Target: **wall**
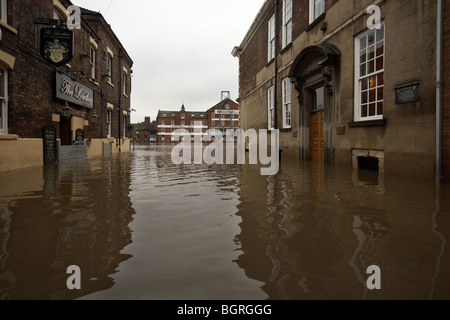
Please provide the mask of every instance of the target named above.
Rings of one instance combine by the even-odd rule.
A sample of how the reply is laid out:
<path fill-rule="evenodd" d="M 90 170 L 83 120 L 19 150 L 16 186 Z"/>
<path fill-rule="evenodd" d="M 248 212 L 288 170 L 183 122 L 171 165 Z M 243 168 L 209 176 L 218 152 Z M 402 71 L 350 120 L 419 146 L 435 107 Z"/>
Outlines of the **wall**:
<path fill-rule="evenodd" d="M 0 136 L 0 172 L 3 172 L 18 169 L 28 168 L 43 165 L 43 145 L 41 139 L 18 139 L 17 137 L 9 136 Z M 12 140 L 5 140 L 10 139 Z"/>
<path fill-rule="evenodd" d="M 450 0 L 445 0 L 444 11 L 444 77 L 443 112 L 443 173 L 446 180 L 450 181 Z"/>

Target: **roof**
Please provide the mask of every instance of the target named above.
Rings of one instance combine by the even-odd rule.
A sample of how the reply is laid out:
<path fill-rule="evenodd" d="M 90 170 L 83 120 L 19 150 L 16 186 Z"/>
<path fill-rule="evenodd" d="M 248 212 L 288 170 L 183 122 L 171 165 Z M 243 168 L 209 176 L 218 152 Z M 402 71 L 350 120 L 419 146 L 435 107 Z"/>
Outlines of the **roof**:
<path fill-rule="evenodd" d="M 206 112 L 208 112 L 212 111 L 214 109 L 223 109 L 229 102 L 230 104 L 230 102 L 235 104 L 238 105 L 237 103 L 232 100 L 228 98 L 226 98 L 226 99 L 220 102 L 211 108 Z"/>

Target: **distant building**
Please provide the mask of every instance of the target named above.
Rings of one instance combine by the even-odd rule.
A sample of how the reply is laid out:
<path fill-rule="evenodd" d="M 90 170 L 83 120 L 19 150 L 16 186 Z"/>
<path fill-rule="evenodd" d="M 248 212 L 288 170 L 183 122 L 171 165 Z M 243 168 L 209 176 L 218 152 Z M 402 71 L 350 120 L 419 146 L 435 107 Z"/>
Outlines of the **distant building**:
<path fill-rule="evenodd" d="M 132 129 L 132 131 L 131 135 L 134 139 L 135 142 L 139 144 L 144 144 L 155 143 L 157 138 L 157 131 L 158 133 L 156 121 L 151 122 L 151 121 L 150 117 L 145 117 L 145 121 L 141 123 L 131 125 Z"/>
<path fill-rule="evenodd" d="M 45 133 L 57 137 L 57 145 L 51 147 L 60 151 L 64 149 L 72 154 L 74 143 L 84 143 L 86 148 L 78 148 L 86 157 L 95 156 L 129 150 L 129 141 L 126 128 L 130 124 L 132 60 L 111 27 L 100 13 L 80 8 L 80 16 L 75 18 L 66 9 L 74 4 L 69 0 L 35 1 L 16 0 L 12 1 L 0 0 L 0 25 L 2 36 L 0 43 L 0 87 L 0 171 L 35 166 L 44 163 L 49 157 L 42 152 L 43 128 L 49 129 Z M 71 31 L 66 23 L 71 18 L 77 19 L 80 25 Z M 57 159 L 62 162 L 62 156 Z"/>
<path fill-rule="evenodd" d="M 190 134 L 192 141 L 195 135 L 201 135 L 208 130 L 208 116 L 207 112 L 198 112 L 186 111 L 184 104 L 180 111 L 159 111 L 157 118 L 158 129 L 157 142 L 160 143 L 173 143 L 184 139 L 186 134 Z"/>
<path fill-rule="evenodd" d="M 158 143 L 174 143 L 184 139 L 187 134 L 193 142 L 195 137 L 200 135 L 203 138 L 206 132 L 210 129 L 215 129 L 221 131 L 224 136 L 228 130 L 234 130 L 239 128 L 239 105 L 228 97 L 224 97 L 226 98 L 205 112 L 197 112 L 187 111 L 184 104 L 180 111 L 159 111 L 157 118 L 158 131 L 158 135 L 157 139 Z"/>
<path fill-rule="evenodd" d="M 239 58 L 239 96 L 241 123 L 243 129 L 279 129 L 283 157 L 348 166 L 410 177 L 435 178 L 439 154 L 436 149 L 437 133 L 436 127 L 437 117 L 436 81 L 437 5 L 440 1 L 406 0 L 365 1 L 342 0 L 266 0 L 239 47 L 234 48 L 232 54 Z M 449 176 L 449 93 L 446 97 L 443 150 L 446 176 Z M 449 80 L 449 1 L 446 0 L 446 76 Z M 369 6 L 375 4 L 380 10 L 379 20 L 375 21 L 377 11 L 368 11 Z"/>

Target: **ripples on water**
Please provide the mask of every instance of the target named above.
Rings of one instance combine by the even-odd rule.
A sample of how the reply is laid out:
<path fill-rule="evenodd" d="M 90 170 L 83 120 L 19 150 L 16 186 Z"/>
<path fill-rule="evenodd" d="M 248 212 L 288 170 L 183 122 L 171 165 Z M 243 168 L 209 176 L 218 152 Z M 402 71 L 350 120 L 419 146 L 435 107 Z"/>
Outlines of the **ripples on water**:
<path fill-rule="evenodd" d="M 137 147 L 133 154 L 63 163 L 34 169 L 0 174 L 0 299 L 223 299 L 227 300 L 256 299 L 450 299 L 450 261 L 448 241 L 450 233 L 450 185 L 404 179 L 292 161 L 284 158 L 278 176 L 262 177 L 258 166 L 244 165 L 240 166 L 172 165 L 169 147 Z M 66 286 L 66 267 L 77 264 L 82 269 L 82 291 L 69 291 Z M 376 264 L 382 269 L 382 291 L 369 291 L 366 287 L 366 268 Z"/>

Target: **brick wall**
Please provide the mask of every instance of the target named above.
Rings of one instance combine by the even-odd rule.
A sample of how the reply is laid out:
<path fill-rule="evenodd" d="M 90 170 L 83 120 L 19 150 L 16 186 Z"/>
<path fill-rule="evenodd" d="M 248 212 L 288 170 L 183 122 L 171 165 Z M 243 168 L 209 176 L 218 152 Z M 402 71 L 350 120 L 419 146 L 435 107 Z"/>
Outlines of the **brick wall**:
<path fill-rule="evenodd" d="M 444 83 L 443 106 L 443 172 L 446 179 L 450 181 L 450 0 L 445 0 L 444 23 Z"/>

